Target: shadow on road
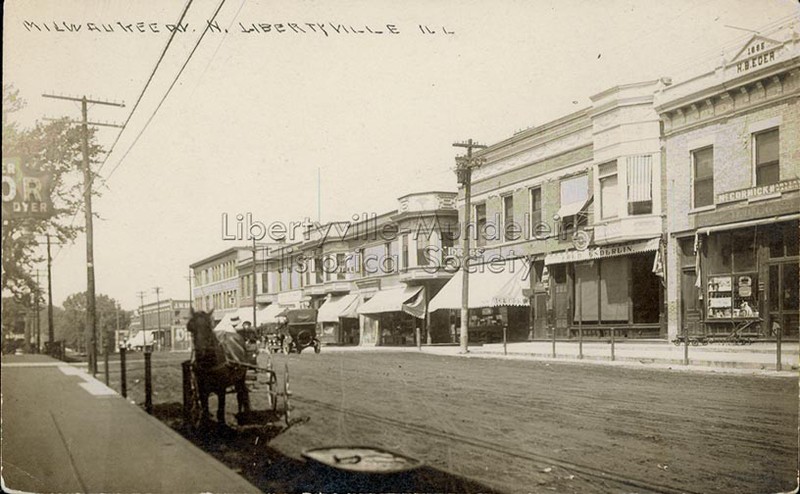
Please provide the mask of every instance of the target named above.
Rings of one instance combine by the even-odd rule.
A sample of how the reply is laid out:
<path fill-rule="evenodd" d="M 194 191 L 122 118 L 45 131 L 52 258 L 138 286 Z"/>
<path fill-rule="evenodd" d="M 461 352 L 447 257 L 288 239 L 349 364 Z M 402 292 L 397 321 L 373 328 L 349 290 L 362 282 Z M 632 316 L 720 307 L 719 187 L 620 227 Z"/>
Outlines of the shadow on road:
<path fill-rule="evenodd" d="M 243 425 L 222 429 L 212 426 L 197 430 L 193 430 L 183 425 L 181 403 L 174 402 L 154 405 L 153 415 L 178 432 L 187 439 L 245 478 L 259 489 L 268 492 L 420 492 L 487 493 L 498 492 L 482 484 L 430 467 L 424 466 L 410 472 L 387 475 L 372 475 L 347 473 L 287 456 L 268 445 L 270 441 L 286 430 L 285 424 L 279 421 L 264 425 L 268 421 L 275 418 L 270 412 L 254 411 L 241 421 Z"/>

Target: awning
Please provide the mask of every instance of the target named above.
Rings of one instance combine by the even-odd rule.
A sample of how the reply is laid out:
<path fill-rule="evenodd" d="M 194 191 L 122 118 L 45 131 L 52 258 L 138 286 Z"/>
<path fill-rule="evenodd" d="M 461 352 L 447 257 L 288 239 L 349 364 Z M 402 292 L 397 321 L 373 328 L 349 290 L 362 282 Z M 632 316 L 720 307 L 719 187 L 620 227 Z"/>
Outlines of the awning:
<path fill-rule="evenodd" d="M 248 322 L 252 324 L 253 318 L 253 307 L 242 307 L 228 313 L 223 317 L 214 329 L 214 331 L 221 332 L 234 332 L 238 329 L 242 328 L 245 322 Z"/>
<path fill-rule="evenodd" d="M 660 241 L 660 237 L 656 237 L 651 239 L 621 244 L 614 244 L 590 247 L 584 250 L 572 250 L 552 253 L 545 256 L 545 265 L 549 265 L 585 261 L 602 258 L 613 257 L 646 252 L 650 252 L 658 250 Z"/>
<path fill-rule="evenodd" d="M 423 290 L 421 286 L 410 287 L 406 286 L 395 287 L 378 291 L 372 298 L 361 306 L 357 311 L 360 314 L 375 314 L 389 312 L 398 312 L 405 311 L 403 306 Z"/>
<path fill-rule="evenodd" d="M 264 308 L 260 309 L 257 313 L 257 317 L 256 321 L 259 326 L 263 324 L 273 324 L 283 322 L 281 314 L 287 309 L 278 304 L 271 304 Z"/>
<path fill-rule="evenodd" d="M 785 215 L 740 222 L 736 223 L 732 223 L 701 228 L 697 230 L 697 234 L 708 234 L 713 232 L 730 230 L 750 227 L 780 222 L 790 221 L 800 219 L 800 214 L 792 214 L 788 215 Z"/>
<path fill-rule="evenodd" d="M 148 345 L 152 345 L 154 340 L 153 335 L 153 331 L 149 330 L 144 331 L 140 331 L 130 337 L 127 341 L 127 345 L 131 347 L 140 347 Z"/>
<path fill-rule="evenodd" d="M 530 287 L 529 267 L 520 260 L 507 260 L 504 266 L 491 265 L 494 272 L 489 269 L 490 265 L 470 266 L 473 270 L 469 276 L 469 308 L 505 306 L 529 306 L 529 299 L 524 294 L 523 290 Z M 429 312 L 441 309 L 461 309 L 463 274 L 459 270 L 429 303 Z"/>
<path fill-rule="evenodd" d="M 343 313 L 349 313 L 350 306 L 357 302 L 359 297 L 357 294 L 347 294 L 349 295 L 333 296 L 329 299 L 320 307 L 317 318 L 318 322 L 338 322 Z"/>
<path fill-rule="evenodd" d="M 560 218 L 564 218 L 575 215 L 583 211 L 590 201 L 591 197 L 590 197 L 585 200 L 566 204 L 562 205 L 558 211 L 557 215 L 558 214 Z"/>

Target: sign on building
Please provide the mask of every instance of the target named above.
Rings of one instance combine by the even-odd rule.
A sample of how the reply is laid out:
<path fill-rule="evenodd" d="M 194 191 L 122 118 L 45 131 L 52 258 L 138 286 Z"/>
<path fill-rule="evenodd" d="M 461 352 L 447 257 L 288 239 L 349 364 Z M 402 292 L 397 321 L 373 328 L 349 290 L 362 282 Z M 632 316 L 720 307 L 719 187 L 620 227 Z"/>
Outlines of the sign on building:
<path fill-rule="evenodd" d="M 30 166 L 18 157 L 2 157 L 2 219 L 24 218 L 28 217 L 43 218 L 51 215 L 53 208 L 51 198 L 52 177 L 51 173 Z"/>

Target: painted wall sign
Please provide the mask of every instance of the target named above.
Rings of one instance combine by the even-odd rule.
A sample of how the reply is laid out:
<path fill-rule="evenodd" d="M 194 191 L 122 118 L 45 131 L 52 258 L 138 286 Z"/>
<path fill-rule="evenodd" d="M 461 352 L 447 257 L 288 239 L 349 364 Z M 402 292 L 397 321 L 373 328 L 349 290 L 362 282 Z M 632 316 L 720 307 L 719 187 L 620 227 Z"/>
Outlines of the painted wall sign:
<path fill-rule="evenodd" d="M 794 178 L 773 184 L 754 187 L 721 193 L 717 194 L 716 204 L 721 204 L 776 194 L 800 189 L 800 179 Z"/>
<path fill-rule="evenodd" d="M 50 216 L 53 210 L 51 198 L 51 191 L 52 175 L 48 172 L 36 169 L 23 162 L 19 157 L 2 157 L 2 219 L 31 217 L 42 218 Z"/>

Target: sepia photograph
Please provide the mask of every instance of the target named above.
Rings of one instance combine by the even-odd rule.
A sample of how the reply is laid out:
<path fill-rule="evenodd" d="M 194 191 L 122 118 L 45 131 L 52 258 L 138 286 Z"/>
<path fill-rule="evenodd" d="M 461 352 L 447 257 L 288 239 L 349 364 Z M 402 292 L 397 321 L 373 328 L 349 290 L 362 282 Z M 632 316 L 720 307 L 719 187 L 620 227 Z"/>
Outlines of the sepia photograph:
<path fill-rule="evenodd" d="M 794 0 L 407 0 L 5 0 L 3 7 L 2 206 L 2 306 L 0 404 L 0 487 L 8 493 L 174 494 L 313 493 L 448 493 L 789 494 L 800 487 L 800 3 Z"/>

